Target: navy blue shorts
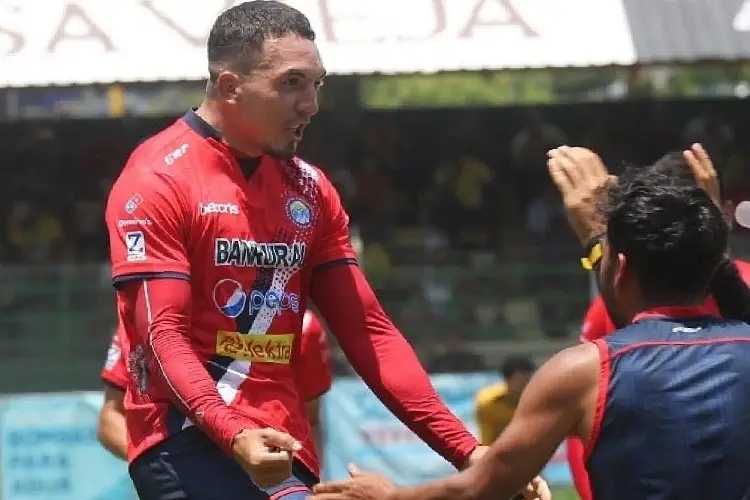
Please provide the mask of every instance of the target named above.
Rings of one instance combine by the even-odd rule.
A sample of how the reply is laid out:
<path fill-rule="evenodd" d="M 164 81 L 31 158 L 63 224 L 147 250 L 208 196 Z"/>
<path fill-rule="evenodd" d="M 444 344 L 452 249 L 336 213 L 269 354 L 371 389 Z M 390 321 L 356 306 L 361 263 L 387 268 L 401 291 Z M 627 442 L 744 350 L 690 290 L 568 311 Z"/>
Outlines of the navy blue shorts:
<path fill-rule="evenodd" d="M 302 465 L 295 462 L 292 477 L 280 485 L 270 489 L 262 490 L 252 482 L 248 475 L 236 461 L 225 453 L 206 436 L 196 428 L 189 428 L 146 451 L 130 465 L 129 471 L 140 500 L 224 500 L 234 498 L 245 500 L 303 500 L 310 496 L 312 487 L 318 479 Z"/>

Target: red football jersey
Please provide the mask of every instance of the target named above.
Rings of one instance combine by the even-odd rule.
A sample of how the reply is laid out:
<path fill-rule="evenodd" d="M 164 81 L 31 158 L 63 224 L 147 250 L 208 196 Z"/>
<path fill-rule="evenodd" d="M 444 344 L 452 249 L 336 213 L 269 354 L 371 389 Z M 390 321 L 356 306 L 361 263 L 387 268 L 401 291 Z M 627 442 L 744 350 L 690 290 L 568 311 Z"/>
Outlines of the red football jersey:
<path fill-rule="evenodd" d="M 300 337 L 300 348 L 299 360 L 293 367 L 295 372 L 298 390 L 303 401 L 310 401 L 318 398 L 327 392 L 332 384 L 332 379 L 330 349 L 323 326 L 314 311 L 307 310 L 303 318 L 302 333 Z M 127 339 L 120 334 L 120 328 L 116 328 L 112 336 L 105 363 L 100 375 L 106 383 L 125 391 L 129 378 L 127 367 L 128 352 Z"/>
<path fill-rule="evenodd" d="M 127 386 L 129 378 L 127 367 L 128 352 L 127 339 L 122 335 L 119 326 L 113 333 L 105 364 L 101 372 L 101 378 L 107 383 L 124 391 Z"/>
<path fill-rule="evenodd" d="M 232 151 L 220 141 L 211 127 L 191 111 L 171 126 L 137 147 L 110 193 L 106 213 L 112 261 L 112 276 L 115 283 L 152 276 L 189 280 L 192 293 L 190 326 L 186 338 L 214 381 L 219 395 L 237 417 L 265 414 L 264 424 L 289 433 L 301 442 L 308 442 L 310 427 L 295 379 L 293 349 L 300 336 L 313 268 L 356 260 L 349 241 L 348 218 L 331 183 L 320 170 L 297 158 L 283 163 L 265 155 L 252 173 L 246 172 Z M 130 346 L 131 377 L 125 399 L 127 426 L 133 448 L 130 461 L 150 447 L 193 424 L 175 405 L 171 389 L 159 377 L 159 360 L 150 359 L 153 339 L 134 324 L 133 314 L 118 300 L 119 320 Z M 312 449 L 300 451 L 300 460 L 315 473 L 319 466 Z"/>
<path fill-rule="evenodd" d="M 306 310 L 303 320 L 302 332 L 299 343 L 299 355 L 298 362 L 292 366 L 295 371 L 298 390 L 301 398 L 306 402 L 319 398 L 329 390 L 332 384 L 332 377 L 330 357 L 330 349 L 325 332 L 320 321 L 312 311 Z M 127 337 L 121 335 L 119 326 L 113 333 L 105 364 L 101 372 L 101 378 L 108 384 L 125 391 L 130 378 L 127 365 L 128 357 Z M 304 442 L 304 446 L 316 453 L 314 442 L 310 440 Z M 318 469 L 314 473 L 318 474 Z"/>
<path fill-rule="evenodd" d="M 330 389 L 332 382 L 330 350 L 325 332 L 320 321 L 312 311 L 308 310 L 304 315 L 302 333 L 300 340 L 300 354 L 299 359 L 294 368 L 297 379 L 297 385 L 301 398 L 305 401 L 310 401 L 319 398 Z"/>

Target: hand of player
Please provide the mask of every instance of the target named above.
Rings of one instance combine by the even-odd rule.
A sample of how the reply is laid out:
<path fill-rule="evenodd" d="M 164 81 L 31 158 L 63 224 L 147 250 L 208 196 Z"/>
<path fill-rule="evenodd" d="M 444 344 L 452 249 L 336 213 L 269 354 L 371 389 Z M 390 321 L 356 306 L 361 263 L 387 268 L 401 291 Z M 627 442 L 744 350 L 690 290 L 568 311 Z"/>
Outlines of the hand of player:
<path fill-rule="evenodd" d="M 523 492 L 524 500 L 551 500 L 552 498 L 551 490 L 545 480 L 541 477 L 537 476 L 528 484 Z"/>
<path fill-rule="evenodd" d="M 551 177 L 562 197 L 567 216 L 580 241 L 584 245 L 592 238 L 605 232 L 605 224 L 598 215 L 597 204 L 599 193 L 614 177 L 609 175 L 599 156 L 592 151 L 585 148 L 562 146 L 548 151 L 548 169 Z"/>
<path fill-rule="evenodd" d="M 351 479 L 343 481 L 328 482 L 319 484 L 314 487 L 314 495 L 309 499 L 314 500 L 387 500 L 395 489 L 395 485 L 387 479 L 377 474 L 371 473 L 364 473 L 358 470 L 356 466 L 350 465 L 349 468 Z"/>
<path fill-rule="evenodd" d="M 301 449 L 301 444 L 290 435 L 270 428 L 263 429 L 243 429 L 235 438 L 233 444 L 233 451 L 235 459 L 239 462 L 252 479 L 259 487 L 266 488 L 280 484 L 292 475 L 292 469 L 293 453 Z"/>
<path fill-rule="evenodd" d="M 721 207 L 721 199 L 719 182 L 717 173 L 710 157 L 701 144 L 694 143 L 689 150 L 683 151 L 683 155 L 694 176 L 699 187 L 706 191 L 717 206 Z"/>

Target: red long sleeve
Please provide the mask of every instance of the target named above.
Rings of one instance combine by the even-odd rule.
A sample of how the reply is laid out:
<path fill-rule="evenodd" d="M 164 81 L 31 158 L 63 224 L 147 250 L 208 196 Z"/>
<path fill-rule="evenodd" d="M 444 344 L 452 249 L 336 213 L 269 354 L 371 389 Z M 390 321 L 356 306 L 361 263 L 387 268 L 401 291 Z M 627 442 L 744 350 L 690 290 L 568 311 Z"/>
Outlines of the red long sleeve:
<path fill-rule="evenodd" d="M 353 367 L 388 409 L 434 450 L 457 467 L 462 467 L 479 443 L 441 401 L 413 350 L 385 313 L 361 270 L 355 265 L 343 265 L 319 270 L 313 276 L 311 294 L 312 298 Z"/>
<path fill-rule="evenodd" d="M 190 320 L 191 291 L 189 281 L 168 278 L 125 282 L 119 289 L 119 298 L 125 302 L 125 308 L 133 312 L 135 330 L 142 343 L 150 347 L 149 373 L 155 376 L 164 395 L 179 407 L 181 411 L 221 446 L 226 452 L 231 453 L 233 438 L 244 428 L 255 428 L 267 425 L 260 413 L 247 418 L 241 418 L 235 415 L 221 398 L 211 377 L 192 347 L 187 337 Z"/>

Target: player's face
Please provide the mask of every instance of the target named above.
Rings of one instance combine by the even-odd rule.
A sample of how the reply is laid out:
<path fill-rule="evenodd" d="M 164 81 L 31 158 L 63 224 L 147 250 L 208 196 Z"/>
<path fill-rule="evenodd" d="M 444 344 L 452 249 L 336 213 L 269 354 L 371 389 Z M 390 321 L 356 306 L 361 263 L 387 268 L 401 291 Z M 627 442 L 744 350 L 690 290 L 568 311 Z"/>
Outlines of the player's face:
<path fill-rule="evenodd" d="M 249 77 L 239 84 L 237 102 L 240 112 L 236 123 L 242 134 L 258 145 L 263 153 L 283 160 L 291 158 L 295 153 L 306 126 L 318 111 L 318 92 L 325 76 L 325 71 L 315 42 L 291 34 L 280 38 L 266 40 L 256 66 Z"/>
<path fill-rule="evenodd" d="M 620 328 L 626 326 L 629 320 L 625 311 L 626 308 L 623 300 L 626 294 L 623 285 L 623 280 L 625 265 L 625 258 L 620 254 L 615 253 L 605 239 L 602 246 L 602 255 L 598 278 L 599 291 L 608 313 L 615 327 Z"/>

